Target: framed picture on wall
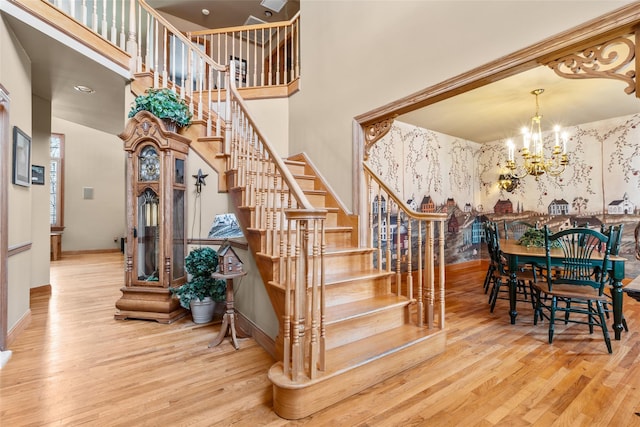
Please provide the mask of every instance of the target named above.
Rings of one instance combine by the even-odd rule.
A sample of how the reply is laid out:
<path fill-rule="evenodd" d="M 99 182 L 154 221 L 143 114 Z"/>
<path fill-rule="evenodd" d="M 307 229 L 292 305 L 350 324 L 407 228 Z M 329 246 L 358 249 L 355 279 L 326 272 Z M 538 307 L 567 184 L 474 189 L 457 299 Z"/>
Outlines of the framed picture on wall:
<path fill-rule="evenodd" d="M 45 168 L 44 166 L 36 165 L 32 165 L 31 168 L 31 183 L 34 185 L 44 185 L 45 183 Z"/>
<path fill-rule="evenodd" d="M 12 180 L 13 184 L 23 186 L 30 186 L 30 174 L 31 170 L 30 163 L 31 138 L 16 126 L 14 126 L 13 133 L 13 169 Z"/>
<path fill-rule="evenodd" d="M 230 56 L 230 60 L 234 62 L 235 68 L 235 80 L 238 84 L 241 80 L 242 84 L 247 82 L 246 76 L 247 78 L 247 60 L 245 59 L 240 60 L 240 58 L 236 57 Z"/>

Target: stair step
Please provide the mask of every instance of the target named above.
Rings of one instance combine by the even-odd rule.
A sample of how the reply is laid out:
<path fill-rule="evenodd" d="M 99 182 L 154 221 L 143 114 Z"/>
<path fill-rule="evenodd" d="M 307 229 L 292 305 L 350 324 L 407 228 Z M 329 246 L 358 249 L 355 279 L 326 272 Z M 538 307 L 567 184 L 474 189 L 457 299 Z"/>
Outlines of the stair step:
<path fill-rule="evenodd" d="M 390 294 L 391 289 L 390 278 L 393 273 L 379 272 L 375 269 L 371 269 L 365 270 L 332 274 L 325 270 L 325 302 L 327 307 L 342 304 L 352 304 L 357 301 L 370 299 Z"/>
<path fill-rule="evenodd" d="M 375 297 L 327 307 L 325 312 L 326 316 L 326 348 L 330 349 L 363 339 L 372 335 L 376 335 L 406 324 L 408 317 L 408 311 L 407 307 L 410 301 L 405 297 L 401 297 L 391 294 Z"/>
<path fill-rule="evenodd" d="M 404 325 L 388 331 L 327 351 L 326 358 L 326 368 L 324 372 L 319 371 L 316 378 L 309 379 L 303 384 L 293 382 L 284 374 L 282 362 L 275 363 L 269 371 L 269 378 L 273 384 L 273 406 L 276 413 L 285 419 L 300 419 L 310 415 L 421 363 L 445 351 L 446 341 L 446 330 L 421 328 L 411 325 Z"/>
<path fill-rule="evenodd" d="M 284 162 L 292 174 L 297 175 L 304 175 L 306 172 L 306 164 L 305 162 L 287 159 L 283 159 Z"/>
<path fill-rule="evenodd" d="M 351 246 L 353 229 L 352 227 L 327 227 L 325 230 L 325 243 L 327 251 L 334 249 L 343 248 Z M 267 230 L 253 228 L 248 228 L 246 233 L 260 234 L 263 238 Z M 280 241 L 280 233 L 278 230 L 275 234 L 275 246 L 278 246 Z M 265 252 L 264 241 L 263 241 L 260 248 L 257 252 Z M 311 232 L 309 244 L 313 244 L 313 234 Z M 294 233 L 294 230 L 289 233 Z"/>
<path fill-rule="evenodd" d="M 380 312 L 394 306 L 400 306 L 404 307 L 409 301 L 406 297 L 399 296 L 392 294 L 347 303 L 327 307 L 325 312 L 326 318 L 325 324 L 329 325 L 351 319 L 358 318 Z"/>
<path fill-rule="evenodd" d="M 303 192 L 309 201 L 310 204 L 316 208 L 324 208 L 326 203 L 326 190 L 303 190 Z"/>
<path fill-rule="evenodd" d="M 325 271 L 325 285 L 329 286 L 341 284 L 347 284 L 355 282 L 363 281 L 381 278 L 385 279 L 390 277 L 394 274 L 393 272 L 379 271 L 371 266 L 370 268 L 357 271 L 351 271 L 338 273 L 334 273 L 330 271 Z"/>
<path fill-rule="evenodd" d="M 308 190 L 315 190 L 316 178 L 314 175 L 294 174 L 294 177 L 303 191 Z"/>
<path fill-rule="evenodd" d="M 370 248 L 333 248 L 326 251 L 324 259 L 325 271 L 329 271 L 333 274 L 344 272 L 357 271 L 369 269 L 373 266 L 373 255 L 374 250 Z"/>

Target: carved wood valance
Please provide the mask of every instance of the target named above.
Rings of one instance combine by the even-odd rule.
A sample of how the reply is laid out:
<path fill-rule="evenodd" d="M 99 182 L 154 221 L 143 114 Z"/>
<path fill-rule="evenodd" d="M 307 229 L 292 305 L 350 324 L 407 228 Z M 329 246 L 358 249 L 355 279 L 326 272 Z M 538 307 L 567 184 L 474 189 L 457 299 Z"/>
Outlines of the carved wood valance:
<path fill-rule="evenodd" d="M 637 90 L 635 63 L 635 43 L 628 37 L 616 37 L 610 40 L 588 47 L 579 52 L 570 54 L 545 64 L 559 76 L 564 78 L 575 79 L 603 78 L 620 80 L 626 83 L 625 93 L 629 94 L 636 93 L 636 97 L 640 97 Z"/>
<path fill-rule="evenodd" d="M 389 132 L 394 121 L 395 116 L 393 117 L 384 119 L 375 123 L 370 124 L 365 126 L 364 129 L 365 142 L 364 151 L 364 160 L 367 160 L 369 155 L 369 151 L 372 146 L 385 135 Z"/>

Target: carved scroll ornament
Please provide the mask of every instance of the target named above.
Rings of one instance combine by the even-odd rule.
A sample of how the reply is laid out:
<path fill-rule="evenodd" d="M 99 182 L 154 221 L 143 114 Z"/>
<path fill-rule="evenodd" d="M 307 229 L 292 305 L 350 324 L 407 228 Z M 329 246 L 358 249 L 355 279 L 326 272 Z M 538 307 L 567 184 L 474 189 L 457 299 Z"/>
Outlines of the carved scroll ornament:
<path fill-rule="evenodd" d="M 635 47 L 632 41 L 623 37 L 619 37 L 599 45 L 585 49 L 580 53 L 571 54 L 546 64 L 551 68 L 561 77 L 572 79 L 603 78 L 620 80 L 627 83 L 624 93 L 631 94 L 635 92 L 635 78 L 636 74 L 634 68 L 624 72 L 623 69 L 631 63 L 635 56 Z"/>
<path fill-rule="evenodd" d="M 391 128 L 394 121 L 394 116 L 366 126 L 364 128 L 365 139 L 364 156 L 364 160 L 367 160 L 369 155 L 369 151 L 372 146 L 385 135 L 389 132 Z"/>

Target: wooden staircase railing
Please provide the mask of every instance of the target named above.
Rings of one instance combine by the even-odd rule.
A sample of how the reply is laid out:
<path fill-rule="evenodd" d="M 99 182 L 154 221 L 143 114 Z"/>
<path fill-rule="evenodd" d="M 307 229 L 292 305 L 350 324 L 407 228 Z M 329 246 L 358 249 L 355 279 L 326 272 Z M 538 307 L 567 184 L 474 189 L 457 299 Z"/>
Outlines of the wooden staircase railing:
<path fill-rule="evenodd" d="M 208 30 L 194 31 L 187 34 L 197 45 L 202 46 L 207 54 L 219 63 L 226 63 L 233 59 L 236 64 L 236 84 L 237 88 L 266 87 L 278 85 L 288 85 L 300 77 L 300 16 L 299 11 L 291 20 L 287 21 Z"/>
<path fill-rule="evenodd" d="M 184 36 L 143 0 L 130 0 L 129 27 L 127 50 L 132 56 L 133 91 L 138 93 L 149 87 L 168 87 L 187 100 L 196 119 L 185 135 L 209 147 L 198 152 L 212 154 L 217 158 L 218 173 L 223 174 L 241 224 L 280 324 L 280 334 L 276 339 L 277 363 L 270 369 L 269 377 L 273 384 L 274 410 L 282 417 L 295 419 L 307 416 L 444 351 L 446 340 L 444 323 L 444 214 L 413 213 L 365 164 L 365 176 L 368 184 L 371 210 L 369 215 L 370 247 L 359 247 L 358 218 L 347 212 L 304 154 L 293 159 L 282 159 L 259 129 L 236 85 L 235 60 L 227 67 L 220 65 L 193 43 L 193 36 Z M 298 50 L 299 21 L 297 16 L 286 32 Z M 286 72 L 285 80 L 298 77 L 297 67 Z M 437 263 L 439 289 L 435 289 Z M 386 201 L 384 208 L 373 200 Z"/>
<path fill-rule="evenodd" d="M 216 64 L 226 64 L 233 60 L 239 64 L 237 86 L 243 88 L 265 88 L 286 87 L 297 81 L 300 75 L 300 25 L 299 12 L 289 21 L 189 32 L 186 37 L 194 43 L 183 46 L 182 39 L 172 46 L 174 39 L 164 40 L 158 38 L 166 35 L 161 28 L 156 34 L 155 23 L 146 16 L 150 8 L 144 1 L 132 0 L 105 0 L 100 2 L 95 0 L 30 0 L 28 1 L 46 1 L 122 50 L 130 51 L 128 46 L 133 41 L 143 48 L 138 52 L 129 52 L 139 57 L 136 64 L 142 64 L 142 60 L 162 77 L 162 70 L 167 70 L 173 81 L 177 81 L 184 87 L 182 80 L 189 81 L 186 69 L 189 49 L 203 50 Z M 206 74 L 210 64 L 203 62 L 190 69 L 194 90 L 202 90 L 194 76 L 198 73 Z M 165 46 L 177 54 L 176 61 L 162 64 L 163 50 Z M 297 90 L 297 85 L 275 94 L 288 94 Z M 137 19 L 131 20 L 130 16 L 137 16 L 132 11 L 135 7 L 138 2 Z M 214 71 L 213 80 L 215 84 L 218 77 Z M 270 90 L 270 96 L 274 96 L 274 92 Z"/>
<path fill-rule="evenodd" d="M 433 328 L 436 323 L 439 329 L 444 329 L 444 300 L 445 268 L 444 225 L 447 215 L 440 213 L 423 213 L 414 211 L 393 192 L 372 169 L 363 163 L 368 192 L 370 243 L 376 250 L 375 264 L 378 269 L 395 273 L 396 291 L 398 295 L 404 295 L 417 302 L 417 326 L 423 326 L 425 317 L 428 328 Z M 436 259 L 438 264 L 439 282 L 438 294 L 435 291 L 435 265 Z M 436 295 L 439 303 L 438 318 L 434 320 Z M 414 279 L 417 280 L 417 296 L 413 295 Z M 436 246 L 436 236 L 438 241 Z"/>
<path fill-rule="evenodd" d="M 257 229 L 261 232 L 260 253 L 265 256 L 279 259 L 277 271 L 265 273 L 261 271 L 264 281 L 282 287 L 284 294 L 283 364 L 286 372 L 295 381 L 304 376 L 315 378 L 318 369 L 324 370 L 324 332 L 323 324 L 324 302 L 324 273 L 323 260 L 325 248 L 324 223 L 327 213 L 327 209 L 317 209 L 311 204 L 288 168 L 264 135 L 259 130 L 247 107 L 230 77 L 234 75 L 235 64 L 231 63 L 228 80 L 227 105 L 227 130 L 225 134 L 228 159 L 227 173 L 228 187 L 242 189 L 241 199 L 237 200 L 236 206 L 251 207 L 252 211 L 247 217 L 240 216 L 240 222 L 248 229 Z"/>

